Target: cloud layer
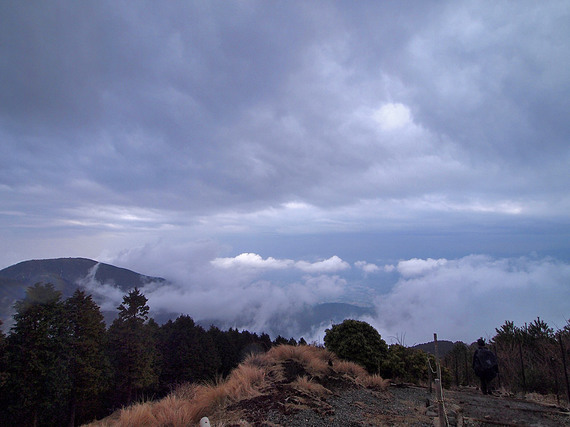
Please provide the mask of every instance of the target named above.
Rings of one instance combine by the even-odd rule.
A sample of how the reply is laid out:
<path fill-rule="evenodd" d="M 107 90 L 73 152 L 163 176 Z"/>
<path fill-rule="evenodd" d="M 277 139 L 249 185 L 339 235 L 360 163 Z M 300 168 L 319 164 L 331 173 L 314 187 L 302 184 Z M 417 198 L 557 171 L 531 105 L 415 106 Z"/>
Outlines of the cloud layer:
<path fill-rule="evenodd" d="M 479 336 L 493 337 L 496 330 L 507 320 L 514 321 L 518 326 L 540 317 L 556 329 L 563 327 L 570 318 L 566 302 L 570 294 L 567 284 L 570 277 L 570 264 L 550 259 L 512 258 L 497 259 L 487 256 L 473 255 L 453 260 L 422 260 L 414 259 L 400 262 L 397 267 L 400 277 L 390 293 L 376 297 L 377 316 L 370 321 L 380 330 L 399 336 L 406 335 L 409 344 L 428 341 L 435 331 L 441 337 L 455 340 L 465 337 L 474 340 Z"/>
<path fill-rule="evenodd" d="M 556 329 L 563 327 L 570 318 L 566 301 L 569 297 L 570 264 L 550 258 L 527 257 L 499 258 L 483 255 L 472 255 L 455 259 L 408 259 L 380 267 L 364 261 L 349 263 L 336 256 L 320 261 L 278 259 L 251 253 L 222 258 L 216 256 L 213 242 L 197 242 L 192 245 L 169 250 L 161 245 L 149 246 L 125 253 L 113 262 L 153 269 L 171 282 L 165 287 L 150 284 L 144 290 L 154 313 L 188 314 L 198 320 L 220 319 L 227 325 L 256 331 L 321 341 L 329 323 L 302 328 L 296 319 L 316 304 L 327 302 L 346 302 L 374 308 L 375 315 L 361 318 L 374 326 L 388 342 L 404 338 L 407 345 L 430 341 L 436 332 L 441 339 L 473 341 L 482 336 L 490 338 L 507 319 L 521 325 L 540 317 Z M 102 297 L 111 299 L 110 308 L 120 303 L 120 294 L 98 285 L 91 288 Z"/>

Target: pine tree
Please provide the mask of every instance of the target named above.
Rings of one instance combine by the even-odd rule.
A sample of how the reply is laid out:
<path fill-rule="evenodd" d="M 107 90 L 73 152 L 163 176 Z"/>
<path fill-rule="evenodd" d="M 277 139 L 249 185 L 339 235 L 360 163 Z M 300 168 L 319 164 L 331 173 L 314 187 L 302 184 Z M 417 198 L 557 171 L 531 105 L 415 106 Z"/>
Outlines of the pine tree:
<path fill-rule="evenodd" d="M 67 415 L 67 405 L 71 384 L 68 373 L 70 348 L 70 327 L 65 314 L 60 292 L 55 290 L 52 284 L 43 285 L 39 283 L 27 289 L 25 298 L 15 304 L 16 313 L 14 317 L 15 323 L 7 340 L 8 388 L 11 392 L 9 406 L 12 425 L 63 425 Z"/>
<path fill-rule="evenodd" d="M 106 336 L 106 327 L 99 306 L 93 301 L 91 296 L 78 289 L 65 303 L 65 309 L 71 324 L 71 347 L 70 372 L 72 381 L 69 426 L 75 425 L 75 421 L 83 422 L 95 417 L 101 409 L 101 394 L 108 388 L 107 384 L 109 380 L 110 366 L 105 352 Z"/>
<path fill-rule="evenodd" d="M 228 332 L 221 331 L 218 327 L 212 325 L 207 333 L 211 338 L 216 348 L 216 352 L 220 358 L 220 372 L 223 377 L 227 376 L 233 369 L 237 367 L 240 361 L 239 356 L 239 350 L 235 342 L 232 341 Z"/>
<path fill-rule="evenodd" d="M 157 356 L 153 331 L 147 324 L 149 308 L 146 297 L 136 288 L 123 297 L 123 303 L 118 307 L 119 313 L 109 330 L 109 352 L 114 371 L 115 383 L 115 405 L 130 404 L 136 396 L 141 392 L 157 383 L 157 374 L 155 370 L 155 360 Z"/>
<path fill-rule="evenodd" d="M 170 321 L 163 325 L 160 332 L 159 349 L 160 349 L 162 366 L 160 380 L 162 389 L 166 390 L 174 384 L 186 382 L 195 382 L 214 379 L 216 374 L 220 372 L 222 365 L 217 349 L 210 335 L 200 326 L 196 325 L 191 317 L 183 315 L 178 317 L 174 322 Z"/>

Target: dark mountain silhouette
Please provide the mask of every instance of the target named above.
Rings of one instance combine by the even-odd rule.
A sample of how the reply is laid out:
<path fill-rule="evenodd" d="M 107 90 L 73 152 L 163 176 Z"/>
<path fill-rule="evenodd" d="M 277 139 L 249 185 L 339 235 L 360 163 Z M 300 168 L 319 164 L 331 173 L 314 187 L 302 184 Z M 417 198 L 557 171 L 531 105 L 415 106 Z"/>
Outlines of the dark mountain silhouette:
<path fill-rule="evenodd" d="M 141 287 L 150 282 L 158 282 L 167 283 L 164 279 L 140 274 L 126 269 L 84 258 L 59 258 L 57 259 L 46 259 L 25 261 L 6 268 L 0 271 L 0 318 L 6 325 L 10 323 L 13 312 L 13 306 L 16 301 L 24 298 L 26 288 L 37 283 L 50 283 L 62 293 L 63 298 L 69 298 L 77 288 L 84 288 L 85 280 L 90 277 L 100 284 L 112 284 L 118 287 L 126 293 L 134 287 Z M 106 319 L 111 317 L 106 314 Z"/>
<path fill-rule="evenodd" d="M 75 290 L 77 281 L 85 278 L 93 267 L 98 266 L 94 279 L 101 283 L 112 283 L 125 291 L 136 287 L 140 287 L 147 283 L 157 281 L 166 282 L 161 278 L 146 276 L 126 269 L 84 258 L 60 258 L 56 259 L 33 260 L 21 262 L 0 271 L 0 279 L 8 279 L 31 286 L 38 282 L 49 282 L 54 284 L 66 296 L 66 287 L 72 288 L 71 293 Z"/>
<path fill-rule="evenodd" d="M 445 357 L 445 355 L 449 353 L 454 347 L 455 343 L 450 341 L 444 340 L 438 340 L 438 354 L 440 358 Z M 431 342 L 414 345 L 412 348 L 422 350 L 430 354 L 435 354 L 435 342 L 431 340 Z"/>

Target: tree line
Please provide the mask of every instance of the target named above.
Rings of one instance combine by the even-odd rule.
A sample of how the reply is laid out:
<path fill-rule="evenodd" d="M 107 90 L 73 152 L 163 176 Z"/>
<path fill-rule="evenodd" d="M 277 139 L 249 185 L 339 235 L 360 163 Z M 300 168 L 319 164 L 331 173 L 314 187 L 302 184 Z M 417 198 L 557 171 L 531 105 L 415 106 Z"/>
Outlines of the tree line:
<path fill-rule="evenodd" d="M 496 380 L 496 386 L 512 393 L 526 393 L 555 394 L 559 400 L 563 397 L 570 401 L 569 365 L 570 359 L 570 319 L 563 328 L 556 330 L 538 317 L 533 321 L 517 327 L 512 321 L 507 321 L 500 327 L 495 329 L 496 334 L 489 341 L 488 346 L 497 356 L 499 367 L 499 374 Z M 477 347 L 475 343 L 469 345 L 458 341 L 444 359 L 444 365 L 447 369 L 453 383 L 459 386 L 476 385 L 478 381 L 474 376 L 472 365 L 473 354 Z"/>
<path fill-rule="evenodd" d="M 277 344 L 298 344 L 293 338 L 288 340 L 279 336 L 273 342 L 269 335 L 231 329 L 223 331 L 213 326 L 207 331 L 185 315 L 159 326 L 149 315 L 148 299 L 136 288 L 125 295 L 112 324 L 107 328 L 99 306 L 83 290 L 77 290 L 70 298 L 63 300 L 60 292 L 51 284 L 38 284 L 26 290 L 25 298 L 15 304 L 14 324 L 7 336 L 0 332 L 0 420 L 2 425 L 41 426 L 78 425 L 107 415 L 116 409 L 142 399 L 160 398 L 182 383 L 214 380 L 218 377 L 227 375 L 248 353 L 265 351 Z"/>

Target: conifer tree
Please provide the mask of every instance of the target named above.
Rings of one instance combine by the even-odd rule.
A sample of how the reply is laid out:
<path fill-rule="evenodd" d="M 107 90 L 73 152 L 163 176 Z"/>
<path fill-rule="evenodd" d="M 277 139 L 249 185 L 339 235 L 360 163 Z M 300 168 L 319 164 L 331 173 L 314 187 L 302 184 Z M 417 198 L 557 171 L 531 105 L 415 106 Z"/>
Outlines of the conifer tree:
<path fill-rule="evenodd" d="M 65 303 L 65 309 L 71 324 L 71 348 L 70 371 L 71 377 L 70 426 L 75 425 L 75 421 L 84 422 L 96 416 L 100 410 L 101 394 L 108 389 L 110 367 L 105 350 L 106 336 L 106 327 L 99 306 L 93 301 L 91 296 L 81 290 L 77 290 Z"/>
<path fill-rule="evenodd" d="M 147 324 L 149 308 L 146 297 L 136 288 L 123 297 L 123 303 L 118 307 L 119 313 L 109 330 L 109 352 L 114 372 L 115 382 L 115 405 L 130 404 L 138 394 L 156 384 L 157 380 L 156 365 L 155 360 L 157 355 L 153 331 Z"/>
<path fill-rule="evenodd" d="M 14 317 L 15 323 L 7 340 L 8 388 L 11 394 L 8 404 L 10 411 L 8 425 L 63 425 L 67 416 L 67 405 L 71 384 L 68 372 L 70 348 L 69 334 L 70 330 L 61 299 L 61 293 L 55 290 L 52 284 L 38 284 L 27 289 L 25 298 L 15 304 L 16 313 Z"/>
<path fill-rule="evenodd" d="M 162 366 L 160 378 L 160 382 L 163 390 L 167 390 L 171 385 L 184 382 L 195 382 L 212 379 L 220 372 L 222 365 L 217 349 L 210 335 L 200 326 L 195 324 L 191 316 L 181 315 L 174 322 L 169 321 L 161 327 L 159 345 Z"/>
<path fill-rule="evenodd" d="M 211 338 L 216 348 L 217 353 L 220 358 L 220 372 L 223 377 L 227 376 L 236 367 L 237 367 L 240 361 L 239 356 L 239 349 L 236 344 L 236 343 L 231 340 L 229 332 L 222 331 L 216 326 L 212 325 L 207 333 Z"/>

